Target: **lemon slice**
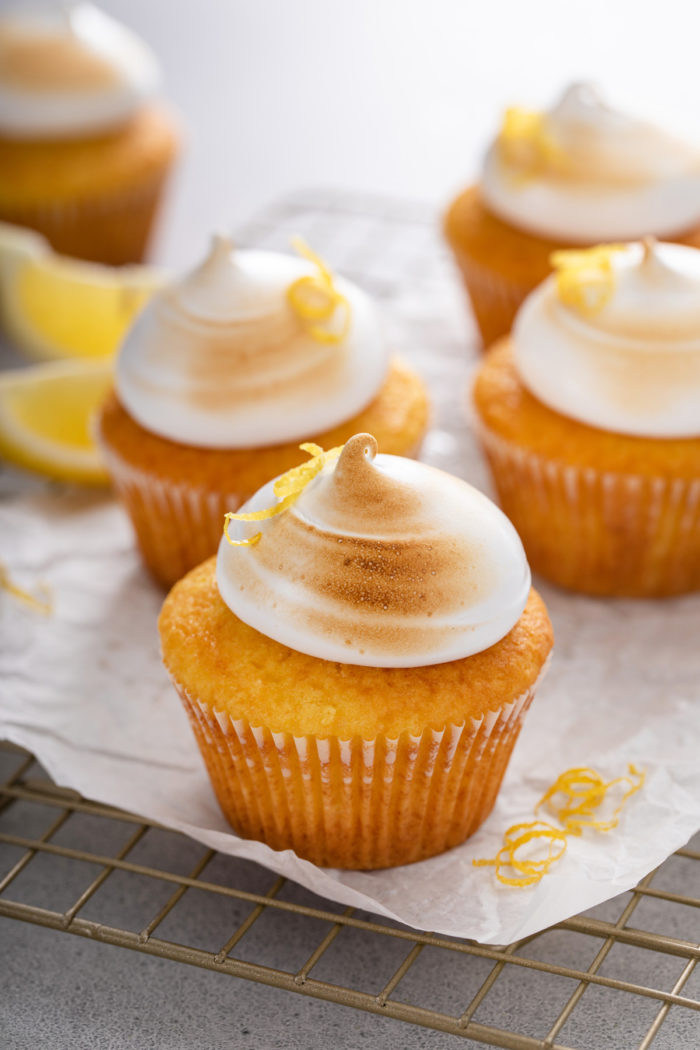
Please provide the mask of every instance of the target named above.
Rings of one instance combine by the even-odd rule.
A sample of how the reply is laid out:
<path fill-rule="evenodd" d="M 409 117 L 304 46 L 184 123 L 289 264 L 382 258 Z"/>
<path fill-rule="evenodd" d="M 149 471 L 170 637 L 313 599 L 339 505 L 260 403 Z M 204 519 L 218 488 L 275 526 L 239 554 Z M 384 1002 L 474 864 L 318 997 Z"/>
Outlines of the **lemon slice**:
<path fill-rule="evenodd" d="M 92 436 L 94 414 L 110 387 L 112 380 L 111 364 L 107 361 L 90 362 L 66 361 L 40 365 L 0 375 L 0 455 L 16 465 L 58 479 L 98 485 L 107 484 L 109 479 Z"/>
<path fill-rule="evenodd" d="M 102 358 L 112 356 L 136 314 L 164 280 L 164 275 L 155 269 L 143 266 L 113 267 L 75 260 L 54 253 L 45 239 L 33 231 L 0 222 L 0 300 L 5 328 L 17 346 L 39 360 L 53 360 L 68 357 Z"/>

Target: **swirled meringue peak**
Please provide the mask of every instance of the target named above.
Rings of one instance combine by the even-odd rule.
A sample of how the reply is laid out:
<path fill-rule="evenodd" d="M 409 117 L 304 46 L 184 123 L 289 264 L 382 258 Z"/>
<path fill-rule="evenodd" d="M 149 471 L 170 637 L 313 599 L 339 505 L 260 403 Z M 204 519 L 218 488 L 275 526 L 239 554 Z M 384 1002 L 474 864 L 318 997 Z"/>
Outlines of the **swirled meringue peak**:
<path fill-rule="evenodd" d="M 483 168 L 482 191 L 487 205 L 504 220 L 533 233 L 567 243 L 589 244 L 606 240 L 629 240 L 652 234 L 659 237 L 677 235 L 695 226 L 700 220 L 700 149 L 675 137 L 654 124 L 614 110 L 606 104 L 592 84 L 580 83 L 569 86 L 553 109 L 545 112 L 508 109 L 500 134 L 488 152 Z"/>
<path fill-rule="evenodd" d="M 295 650 L 326 660 L 381 667 L 410 667 L 436 664 L 466 657 L 490 647 L 507 634 L 521 616 L 530 590 L 530 574 L 522 545 L 511 523 L 490 500 L 460 479 L 410 459 L 377 453 L 376 439 L 360 433 L 329 454 L 307 445 L 313 460 L 261 489 L 229 523 L 218 552 L 217 580 L 221 596 L 235 615 L 262 633 Z"/>
<path fill-rule="evenodd" d="M 210 254 L 198 269 L 152 298 L 126 338 L 118 357 L 116 379 L 118 394 L 125 408 L 143 427 L 163 437 L 188 445 L 217 448 L 254 448 L 297 440 L 340 424 L 364 409 L 382 387 L 388 368 L 389 352 L 380 318 L 369 297 L 352 283 L 333 277 L 327 267 L 300 242 L 307 259 L 260 251 L 235 251 L 227 238 L 215 237 Z"/>
<path fill-rule="evenodd" d="M 20 138 L 62 138 L 106 131 L 128 119 L 143 102 L 155 93 L 160 83 L 160 70 L 154 54 L 135 34 L 88 2 L 34 9 L 10 11 L 0 17 L 0 134 Z"/>
<path fill-rule="evenodd" d="M 556 272 L 528 297 L 518 314 L 513 331 L 516 366 L 524 384 L 541 401 L 562 414 L 595 427 L 636 436 L 667 438 L 700 436 L 700 250 L 684 246 L 647 240 L 643 242 L 553 253 Z"/>

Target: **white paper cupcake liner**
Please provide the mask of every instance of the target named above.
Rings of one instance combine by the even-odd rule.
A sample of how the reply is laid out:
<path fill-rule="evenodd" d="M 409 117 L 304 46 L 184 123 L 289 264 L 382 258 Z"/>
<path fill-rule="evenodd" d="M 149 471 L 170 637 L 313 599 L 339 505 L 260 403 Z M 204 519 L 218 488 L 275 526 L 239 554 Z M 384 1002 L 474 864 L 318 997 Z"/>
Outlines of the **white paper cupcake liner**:
<path fill-rule="evenodd" d="M 462 252 L 457 252 L 456 256 L 482 339 L 485 348 L 510 332 L 516 313 L 524 300 L 538 282 L 513 282 L 481 265 Z"/>
<path fill-rule="evenodd" d="M 427 729 L 419 736 L 406 732 L 395 738 L 380 735 L 373 739 L 303 736 L 271 731 L 204 706 L 174 682 L 188 714 L 222 810 L 236 831 L 244 837 L 263 840 L 275 850 L 292 849 L 300 856 L 322 866 L 370 869 L 415 862 L 457 845 L 474 832 L 491 811 L 513 747 L 538 683 L 496 712 L 439 730 Z"/>
<path fill-rule="evenodd" d="M 141 179 L 139 183 L 128 187 L 75 197 L 1 208 L 0 220 L 31 228 L 45 236 L 57 252 L 115 265 L 142 262 L 151 229 L 170 166 L 169 162 L 156 172 Z"/>
<path fill-rule="evenodd" d="M 235 511 L 248 496 L 234 491 L 224 492 L 198 488 L 158 478 L 127 463 L 103 443 L 102 453 L 116 491 L 130 516 L 140 550 L 149 569 L 159 582 L 169 587 L 191 569 L 216 553 L 223 531 L 225 513 Z"/>
<path fill-rule="evenodd" d="M 593 594 L 628 596 L 663 596 L 700 589 L 700 479 L 657 477 L 604 471 L 562 463 L 542 456 L 502 438 L 480 423 L 479 436 L 490 464 L 502 508 L 518 530 L 533 569 L 562 586 Z"/>

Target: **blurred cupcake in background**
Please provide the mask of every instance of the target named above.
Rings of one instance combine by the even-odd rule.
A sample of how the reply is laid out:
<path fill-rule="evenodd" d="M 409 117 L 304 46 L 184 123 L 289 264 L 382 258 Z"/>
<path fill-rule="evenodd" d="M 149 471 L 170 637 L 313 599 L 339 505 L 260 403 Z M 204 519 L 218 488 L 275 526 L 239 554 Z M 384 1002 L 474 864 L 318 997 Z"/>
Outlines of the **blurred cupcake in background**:
<path fill-rule="evenodd" d="M 421 379 L 392 353 L 383 323 L 373 302 L 360 288 L 336 276 L 300 242 L 305 258 L 260 251 L 234 251 L 229 241 L 218 236 L 202 266 L 156 295 L 136 320 L 117 357 L 115 390 L 101 411 L 98 435 L 114 485 L 129 511 L 146 564 L 160 582 L 169 585 L 217 550 L 226 511 L 233 511 L 267 481 L 299 463 L 299 443 L 305 441 L 329 448 L 343 444 L 354 432 L 371 431 L 388 454 L 415 455 L 427 427 L 427 395 Z"/>
<path fill-rule="evenodd" d="M 164 105 L 154 100 L 161 80 L 155 55 L 132 32 L 88 3 L 9 10 L 0 16 L 0 220 L 32 228 L 44 234 L 57 252 L 112 265 L 142 261 L 165 182 L 178 150 L 179 134 L 176 120 Z"/>
<path fill-rule="evenodd" d="M 530 295 L 518 313 L 511 337 L 492 346 L 479 369 L 474 394 L 478 424 L 501 504 L 519 532 L 532 568 L 560 586 L 591 594 L 645 597 L 671 595 L 700 589 L 700 250 L 675 244 L 657 244 L 648 238 L 644 244 L 614 245 L 554 254 L 555 273 Z"/>
<path fill-rule="evenodd" d="M 507 110 L 500 132 L 486 154 L 480 181 L 463 192 L 452 204 L 445 219 L 446 236 L 454 252 L 485 346 L 509 331 L 521 301 L 550 273 L 550 255 L 555 249 L 637 239 L 648 235 L 700 247 L 700 150 L 655 125 L 609 108 L 592 84 L 582 83 L 569 86 L 552 110 L 536 112 L 515 108 Z"/>

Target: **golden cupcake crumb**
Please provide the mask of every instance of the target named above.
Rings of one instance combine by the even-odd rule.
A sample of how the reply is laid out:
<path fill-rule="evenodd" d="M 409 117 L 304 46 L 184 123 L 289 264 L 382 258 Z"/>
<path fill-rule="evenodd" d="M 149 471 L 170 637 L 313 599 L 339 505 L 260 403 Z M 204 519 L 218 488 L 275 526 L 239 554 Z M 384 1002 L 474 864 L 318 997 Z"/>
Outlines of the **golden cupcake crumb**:
<path fill-rule="evenodd" d="M 544 603 L 533 589 L 521 619 L 505 637 L 485 651 L 451 662 L 414 668 L 379 668 L 326 661 L 292 650 L 237 619 L 221 598 L 215 578 L 215 562 L 212 558 L 177 583 L 164 603 L 159 622 L 165 663 L 173 678 L 211 710 L 297 736 L 330 732 L 344 738 L 357 735 L 369 740 L 381 733 L 391 736 L 464 722 L 501 708 L 503 696 L 518 697 L 534 685 L 552 645 L 552 633 Z M 235 688 L 230 669 L 235 668 Z"/>

